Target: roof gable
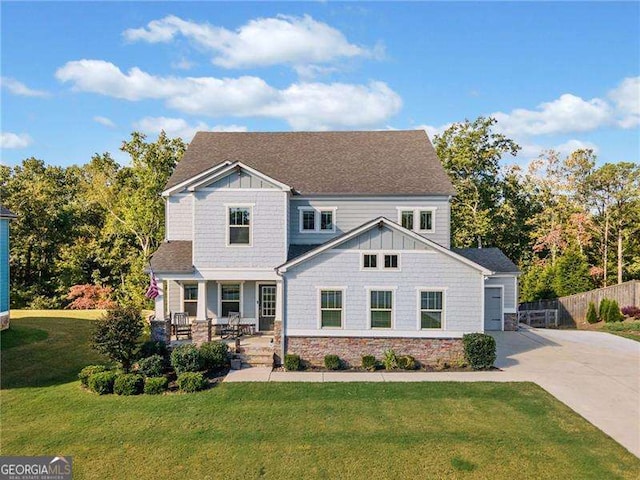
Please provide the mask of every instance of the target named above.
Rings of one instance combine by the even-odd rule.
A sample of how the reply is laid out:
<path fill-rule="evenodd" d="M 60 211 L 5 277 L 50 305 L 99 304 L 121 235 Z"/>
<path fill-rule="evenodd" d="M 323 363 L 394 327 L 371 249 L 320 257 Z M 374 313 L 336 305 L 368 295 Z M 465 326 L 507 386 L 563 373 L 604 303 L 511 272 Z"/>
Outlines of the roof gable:
<path fill-rule="evenodd" d="M 376 228 L 372 228 L 365 231 L 339 245 L 340 246 L 335 248 L 345 249 L 372 250 L 430 250 L 430 248 L 422 242 L 397 229 L 391 228 L 383 223 Z"/>
<path fill-rule="evenodd" d="M 167 191 L 225 162 L 239 162 L 287 185 L 300 194 L 409 195 L 451 195 L 455 193 L 450 180 L 443 168 L 425 132 L 421 130 L 411 131 L 315 132 L 198 132 L 166 185 Z"/>

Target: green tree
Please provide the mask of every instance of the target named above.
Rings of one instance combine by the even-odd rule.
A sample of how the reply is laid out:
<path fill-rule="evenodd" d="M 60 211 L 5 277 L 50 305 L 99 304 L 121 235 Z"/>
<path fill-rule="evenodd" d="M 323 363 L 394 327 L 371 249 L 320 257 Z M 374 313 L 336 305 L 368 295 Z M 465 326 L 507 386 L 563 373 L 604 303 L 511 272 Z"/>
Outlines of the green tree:
<path fill-rule="evenodd" d="M 587 291 L 593 288 L 593 284 L 589 275 L 589 266 L 585 257 L 574 249 L 569 249 L 557 260 L 553 283 L 555 292 L 559 296 L 566 296 Z"/>
<path fill-rule="evenodd" d="M 593 302 L 589 302 L 586 318 L 587 322 L 591 324 L 594 324 L 598 322 L 598 315 L 596 311 L 595 305 Z"/>
<path fill-rule="evenodd" d="M 143 328 L 140 311 L 133 307 L 119 308 L 108 311 L 103 318 L 96 323 L 92 338 L 92 344 L 97 351 L 106 356 L 111 360 L 120 364 L 125 373 L 129 371 L 134 360 Z"/>

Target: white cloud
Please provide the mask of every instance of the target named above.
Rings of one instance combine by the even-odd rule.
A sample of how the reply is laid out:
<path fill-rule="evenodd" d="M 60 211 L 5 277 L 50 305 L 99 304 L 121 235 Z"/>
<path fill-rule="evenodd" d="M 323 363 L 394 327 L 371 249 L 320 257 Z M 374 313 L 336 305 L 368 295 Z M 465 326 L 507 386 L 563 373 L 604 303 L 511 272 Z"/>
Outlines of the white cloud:
<path fill-rule="evenodd" d="M 619 117 L 618 125 L 624 128 L 632 128 L 640 125 L 640 76 L 625 78 L 617 87 L 608 93 L 608 98 L 613 101 L 617 109 Z"/>
<path fill-rule="evenodd" d="M 59 81 L 72 83 L 73 90 L 91 92 L 132 101 L 147 99 L 163 99 L 168 107 L 193 115 L 251 117 L 265 117 L 285 120 L 295 129 L 324 130 L 335 128 L 353 128 L 370 127 L 382 123 L 401 109 L 402 99 L 383 82 L 370 82 L 366 85 L 335 83 L 330 84 L 301 82 L 295 83 L 284 89 L 277 89 L 267 84 L 263 79 L 252 76 L 233 78 L 193 77 L 162 77 L 151 75 L 135 67 L 124 73 L 114 64 L 99 60 L 80 60 L 67 63 L 55 72 Z"/>
<path fill-rule="evenodd" d="M 171 65 L 172 68 L 182 70 L 188 70 L 195 66 L 195 63 L 185 58 L 183 58 L 178 61 L 172 62 Z"/>
<path fill-rule="evenodd" d="M 185 120 L 181 118 L 171 118 L 170 117 L 145 117 L 134 123 L 134 128 L 150 134 L 157 134 L 164 130 L 169 137 L 180 137 L 189 143 L 197 131 L 225 132 L 243 132 L 248 130 L 245 126 L 233 125 L 220 125 L 210 126 L 204 122 L 200 121 L 195 124 L 190 124 Z"/>
<path fill-rule="evenodd" d="M 536 143 L 519 143 L 521 149 L 518 153 L 518 158 L 531 159 L 537 158 L 543 151 L 549 150 L 553 150 L 564 156 L 566 156 L 577 150 L 589 149 L 594 151 L 597 154 L 600 148 L 594 143 L 577 139 L 570 139 L 562 143 L 554 145 L 543 145 Z"/>
<path fill-rule="evenodd" d="M 31 89 L 24 84 L 12 78 L 6 77 L 0 77 L 0 85 L 5 88 L 10 92 L 15 95 L 33 97 L 45 97 L 49 95 L 46 91 Z"/>
<path fill-rule="evenodd" d="M 424 124 L 420 125 L 414 127 L 414 129 L 419 130 L 421 129 L 425 131 L 432 142 L 436 135 L 440 135 L 450 127 L 454 123 L 448 123 L 440 126 L 433 126 Z"/>
<path fill-rule="evenodd" d="M 107 127 L 112 128 L 116 126 L 114 122 L 110 119 L 106 117 L 102 116 L 94 116 L 93 119 L 96 122 L 102 125 Z"/>
<path fill-rule="evenodd" d="M 129 29 L 123 32 L 123 36 L 130 41 L 145 41 L 151 43 L 167 43 L 180 35 L 190 40 L 197 46 L 213 53 L 212 63 L 225 68 L 243 68 L 260 67 L 284 64 L 295 65 L 323 64 L 344 58 L 363 57 L 379 58 L 384 53 L 381 44 L 371 49 L 350 43 L 340 31 L 307 15 L 300 17 L 281 15 L 271 18 L 260 18 L 250 21 L 234 31 L 204 23 L 199 23 L 182 19 L 172 14 L 162 19 L 149 22 L 146 28 Z"/>
<path fill-rule="evenodd" d="M 32 138 L 27 134 L 23 133 L 22 134 L 18 134 L 10 132 L 0 132 L 0 148 L 7 149 L 18 149 L 25 148 L 32 144 L 33 142 Z"/>

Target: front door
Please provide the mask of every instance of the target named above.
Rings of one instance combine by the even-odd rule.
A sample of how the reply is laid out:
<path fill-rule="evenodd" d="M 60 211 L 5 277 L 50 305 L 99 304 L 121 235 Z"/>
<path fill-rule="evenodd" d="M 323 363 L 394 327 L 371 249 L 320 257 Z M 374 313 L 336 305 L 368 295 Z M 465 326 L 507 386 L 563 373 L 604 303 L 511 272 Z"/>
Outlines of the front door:
<path fill-rule="evenodd" d="M 274 323 L 276 312 L 276 285 L 260 285 L 259 292 L 259 331 L 272 331 L 274 327 Z"/>
<path fill-rule="evenodd" d="M 484 328 L 488 331 L 498 331 L 502 330 L 502 288 L 494 288 L 486 287 L 484 291 L 485 298 L 484 301 Z"/>

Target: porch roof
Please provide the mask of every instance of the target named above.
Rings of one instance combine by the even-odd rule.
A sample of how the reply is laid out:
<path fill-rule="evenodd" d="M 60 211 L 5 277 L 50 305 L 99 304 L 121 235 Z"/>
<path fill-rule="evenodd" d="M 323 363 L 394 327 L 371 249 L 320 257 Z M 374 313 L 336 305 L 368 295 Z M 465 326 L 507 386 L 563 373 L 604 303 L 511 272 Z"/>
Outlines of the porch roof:
<path fill-rule="evenodd" d="M 496 273 L 511 273 L 515 275 L 521 273 L 516 265 L 499 249 L 494 247 L 488 248 L 454 248 L 453 251 L 476 263 L 485 267 Z"/>
<path fill-rule="evenodd" d="M 161 244 L 153 255 L 150 260 L 151 269 L 155 272 L 180 273 L 190 273 L 194 271 L 192 259 L 192 241 L 168 241 Z"/>

